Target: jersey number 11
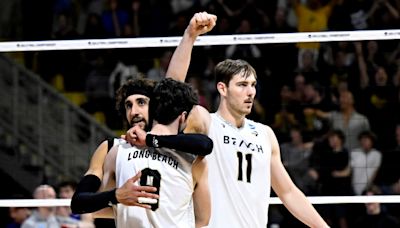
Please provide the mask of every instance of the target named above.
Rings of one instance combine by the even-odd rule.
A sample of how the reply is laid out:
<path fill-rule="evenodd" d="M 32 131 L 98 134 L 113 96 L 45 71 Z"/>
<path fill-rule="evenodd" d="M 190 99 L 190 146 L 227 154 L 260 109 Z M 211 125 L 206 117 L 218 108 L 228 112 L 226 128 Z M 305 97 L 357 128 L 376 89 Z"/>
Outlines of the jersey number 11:
<path fill-rule="evenodd" d="M 252 154 L 245 154 L 246 164 L 247 162 L 247 167 L 245 171 L 246 173 L 246 179 L 249 184 L 251 181 L 252 162 Z M 243 181 L 243 153 L 239 151 L 237 152 L 238 162 L 238 181 Z"/>

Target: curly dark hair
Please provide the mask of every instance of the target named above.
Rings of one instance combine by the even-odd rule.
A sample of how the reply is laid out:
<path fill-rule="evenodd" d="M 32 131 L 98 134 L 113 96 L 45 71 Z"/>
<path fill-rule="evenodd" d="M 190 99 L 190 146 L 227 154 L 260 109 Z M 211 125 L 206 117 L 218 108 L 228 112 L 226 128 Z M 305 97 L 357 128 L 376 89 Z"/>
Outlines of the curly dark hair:
<path fill-rule="evenodd" d="M 127 81 L 117 90 L 116 95 L 116 109 L 121 116 L 125 117 L 126 112 L 125 107 L 125 102 L 126 98 L 132 95 L 137 94 L 141 94 L 150 98 L 151 99 L 155 85 L 155 81 L 147 79 L 143 79 L 139 78 L 141 79 L 131 79 Z"/>
<path fill-rule="evenodd" d="M 150 114 L 152 115 L 152 119 L 156 120 L 158 123 L 166 125 L 171 123 L 181 114 L 185 111 L 189 113 L 193 107 L 193 106 L 198 104 L 198 97 L 190 85 L 182 82 L 176 81 L 172 79 L 166 78 L 159 82 L 156 86 L 153 92 L 153 96 L 150 102 Z"/>

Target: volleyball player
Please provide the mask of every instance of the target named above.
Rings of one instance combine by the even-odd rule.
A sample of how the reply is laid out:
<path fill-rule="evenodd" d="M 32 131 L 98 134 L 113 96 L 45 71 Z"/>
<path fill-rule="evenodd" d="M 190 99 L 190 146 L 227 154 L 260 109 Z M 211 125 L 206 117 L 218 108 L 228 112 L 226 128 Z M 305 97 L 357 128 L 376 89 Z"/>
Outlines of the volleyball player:
<path fill-rule="evenodd" d="M 71 206 L 73 213 L 89 213 L 109 206 L 109 203 L 115 203 L 119 202 L 128 205 L 134 205 L 138 206 L 138 197 L 144 197 L 157 198 L 157 194 L 151 194 L 156 189 L 151 187 L 139 186 L 133 185 L 131 181 L 119 189 L 115 189 L 107 192 L 96 193 L 100 186 L 103 175 L 103 166 L 105 157 L 114 142 L 119 142 L 120 140 L 110 140 L 102 142 L 92 156 L 89 168 L 85 175 L 78 185 L 77 189 L 71 201 Z M 148 108 L 149 94 L 153 87 L 152 83 L 145 80 L 127 83 L 126 88 L 126 92 L 121 98 L 120 109 L 126 117 L 131 126 L 137 125 L 143 128 L 148 124 Z M 183 63 L 181 70 L 187 70 L 193 45 L 198 36 L 209 31 L 215 26 L 216 20 L 216 16 L 204 12 L 202 13 L 196 13 L 192 18 L 186 30 L 180 43 L 175 52 L 185 53 L 185 56 L 189 55 L 189 59 L 181 59 L 177 54 L 170 62 L 177 61 L 173 65 Z M 175 137 L 164 137 L 159 136 L 158 141 L 160 143 L 164 142 L 165 146 L 178 148 L 182 146 L 182 141 L 187 142 L 189 140 L 181 140 L 181 137 L 192 137 L 192 136 L 179 135 Z M 202 146 L 208 146 L 202 144 L 197 147 L 195 142 L 202 142 L 197 140 L 192 140 L 195 144 L 184 144 L 190 146 L 189 151 L 193 148 L 193 152 L 199 151 L 203 152 Z M 131 135 L 132 131 L 128 131 L 127 135 L 128 140 Z M 166 77 L 173 76 L 169 70 Z M 191 113 L 197 113 L 197 108 Z M 140 176 L 135 176 L 136 181 Z"/>
<path fill-rule="evenodd" d="M 195 227 L 202 227 L 208 225 L 210 213 L 210 201 L 208 189 L 207 170 L 205 159 L 179 151 L 166 148 L 143 149 L 129 144 L 123 144 L 112 148 L 105 160 L 103 186 L 109 188 L 120 187 L 136 173 L 141 173 L 140 186 L 155 186 L 159 195 L 158 201 L 149 205 L 147 210 L 138 207 L 134 207 L 118 204 L 116 216 L 117 220 L 117 227 L 165 227 L 180 227 L 184 228 Z M 153 98 L 150 103 L 151 110 L 155 123 L 149 133 L 163 135 L 172 135 L 176 134 L 185 127 L 187 117 L 193 106 L 198 103 L 198 99 L 193 90 L 187 84 L 170 79 L 165 79 L 156 85 Z M 195 219 L 193 205 L 197 210 Z M 211 144 L 211 139 L 207 138 Z"/>
<path fill-rule="evenodd" d="M 244 60 L 233 60 L 227 59 L 217 64 L 215 68 L 216 86 L 220 96 L 220 104 L 216 113 L 211 114 L 206 110 L 199 111 L 201 117 L 188 122 L 188 127 L 195 131 L 208 134 L 214 143 L 213 151 L 207 158 L 209 169 L 209 180 L 212 208 L 212 212 L 209 227 L 266 227 L 268 220 L 268 209 L 271 186 L 288 210 L 297 218 L 310 227 L 329 227 L 300 190 L 295 186 L 281 162 L 279 144 L 273 131 L 269 126 L 247 119 L 246 115 L 250 114 L 256 92 L 257 75 L 255 69 Z M 181 72 L 180 65 L 173 66 L 171 61 L 170 67 L 183 81 L 186 75 Z"/>

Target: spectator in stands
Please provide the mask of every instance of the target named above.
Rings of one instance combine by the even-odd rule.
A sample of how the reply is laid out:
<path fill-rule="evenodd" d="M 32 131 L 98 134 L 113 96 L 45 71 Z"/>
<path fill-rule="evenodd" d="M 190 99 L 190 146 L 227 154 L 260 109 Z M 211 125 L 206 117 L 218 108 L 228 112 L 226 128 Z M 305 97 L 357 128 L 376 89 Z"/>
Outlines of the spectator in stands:
<path fill-rule="evenodd" d="M 227 15 L 231 21 L 236 22 L 242 12 L 246 7 L 249 2 L 247 1 L 234 1 L 218 0 L 216 5 L 217 11 L 216 13 L 219 15 Z"/>
<path fill-rule="evenodd" d="M 398 1 L 386 0 L 373 1 L 369 0 L 362 0 L 352 1 L 338 0 L 339 7 L 333 11 L 332 15 L 333 19 L 329 24 L 331 29 L 338 30 L 357 30 L 374 29 L 396 28 L 396 23 L 399 17 L 398 5 Z"/>
<path fill-rule="evenodd" d="M 109 83 L 108 88 L 109 95 L 112 99 L 115 96 L 117 89 L 129 79 L 133 79 L 140 78 L 141 76 L 138 67 L 135 65 L 130 65 L 126 64 L 122 61 L 118 61 L 115 66 L 108 79 Z"/>
<path fill-rule="evenodd" d="M 63 40 L 77 39 L 79 36 L 73 24 L 72 25 L 72 20 L 71 16 L 67 13 L 64 12 L 57 15 L 57 19 L 56 24 L 54 27 L 53 37 L 54 39 Z"/>
<path fill-rule="evenodd" d="M 305 99 L 302 105 L 305 108 L 311 108 L 321 110 L 326 112 L 330 111 L 334 109 L 334 105 L 330 98 L 329 93 L 327 97 L 325 94 L 324 88 L 317 83 L 307 83 L 304 90 Z M 320 118 L 312 114 L 310 114 L 303 117 L 305 124 L 305 131 L 313 137 L 319 137 L 327 133 L 329 129 L 329 125 L 328 120 Z"/>
<path fill-rule="evenodd" d="M 293 127 L 290 131 L 290 135 L 291 141 L 281 145 L 281 156 L 283 164 L 287 170 L 292 179 L 299 188 L 307 195 L 314 191 L 315 183 L 309 174 L 309 158 L 311 154 L 312 143 L 307 143 L 303 142 L 302 131 L 298 128 Z"/>
<path fill-rule="evenodd" d="M 372 12 L 370 13 L 372 17 L 370 21 L 371 21 L 372 29 L 393 29 L 398 28 L 398 20 L 400 16 L 399 9 L 399 2 L 396 0 L 381 0 L 379 1 L 372 1 L 374 2 L 371 10 Z"/>
<path fill-rule="evenodd" d="M 381 189 L 382 194 L 389 195 L 400 195 L 400 168 L 399 164 L 400 158 L 400 124 L 397 123 L 395 133 L 396 143 L 395 147 L 382 153 L 382 164 L 379 170 L 375 181 L 376 185 Z M 387 210 L 400 219 L 400 204 L 387 204 Z"/>
<path fill-rule="evenodd" d="M 104 38 L 106 34 L 105 33 L 103 25 L 101 21 L 101 17 L 97 14 L 95 13 L 91 13 L 87 16 L 86 23 L 83 35 L 84 38 L 88 39 L 93 38 L 91 39 L 95 38 L 99 39 L 100 38 Z"/>
<path fill-rule="evenodd" d="M 218 22 L 217 26 L 216 24 L 216 29 L 215 29 L 209 33 L 211 34 L 216 35 L 228 35 L 233 34 L 234 30 L 233 32 L 232 26 L 228 18 L 226 17 L 219 17 Z M 213 46 L 212 48 L 214 48 Z"/>
<path fill-rule="evenodd" d="M 159 81 L 165 77 L 166 72 L 173 53 L 171 50 L 166 50 L 161 54 L 160 58 L 155 59 L 153 68 L 150 69 L 147 73 L 147 78 L 150 79 L 157 81 Z"/>
<path fill-rule="evenodd" d="M 318 56 L 317 56 L 313 53 L 311 49 L 303 49 L 299 55 L 299 64 L 297 68 L 295 69 L 295 73 L 303 75 L 307 83 L 308 82 L 312 83 L 314 82 L 325 81 L 325 78 L 320 76 L 319 70 L 317 67 L 317 60 Z"/>
<path fill-rule="evenodd" d="M 9 210 L 9 215 L 12 220 L 13 220 L 12 222 L 7 224 L 6 228 L 20 228 L 23 222 L 30 216 L 31 212 L 27 207 L 10 207 Z"/>
<path fill-rule="evenodd" d="M 278 7 L 275 12 L 274 19 L 271 28 L 271 32 L 278 33 L 288 33 L 295 32 L 296 30 L 288 25 L 287 21 L 286 20 L 287 11 L 286 9 L 282 7 Z M 286 44 L 281 44 L 284 45 L 288 45 Z"/>
<path fill-rule="evenodd" d="M 288 106 L 282 105 L 281 110 L 280 110 L 276 113 L 274 117 L 274 121 L 271 126 L 277 132 L 277 136 L 279 140 L 283 142 L 288 141 L 289 133 L 291 128 L 295 126 L 299 125 L 299 123 L 294 114 L 288 110 Z"/>
<path fill-rule="evenodd" d="M 291 77 L 293 71 L 297 66 L 298 59 L 296 55 L 298 51 L 295 44 L 291 43 L 278 43 L 280 44 L 268 45 L 258 45 L 263 54 L 264 63 L 268 63 L 268 65 L 260 67 L 268 67 L 272 74 L 277 74 L 277 77 L 272 77 L 274 78 L 273 82 L 275 82 L 283 84 L 288 83 L 289 77 Z M 289 26 L 286 20 L 287 11 L 286 8 L 278 7 L 275 12 L 269 33 L 289 33 L 296 32 L 295 28 Z"/>
<path fill-rule="evenodd" d="M 306 96 L 305 95 L 305 91 L 307 80 L 303 74 L 296 74 L 294 78 L 292 80 L 293 86 L 292 84 L 291 99 L 290 106 L 286 106 L 285 108 L 289 110 L 294 114 L 296 119 L 298 120 L 298 124 L 302 123 L 304 119 L 303 113 L 303 108 L 301 105 L 305 103 Z"/>
<path fill-rule="evenodd" d="M 56 75 L 62 75 L 64 87 L 66 91 L 76 91 L 80 89 L 79 85 L 80 85 L 82 79 L 80 74 L 78 73 L 80 69 L 79 68 L 81 61 L 79 52 L 72 50 L 65 50 L 62 55 L 52 52 L 44 53 L 43 58 L 47 58 L 45 67 L 53 70 L 52 81 Z M 54 31 L 51 38 L 58 40 L 69 40 L 81 38 L 80 37 L 73 24 L 73 20 L 72 16 L 68 13 L 63 12 L 57 15 L 57 20 L 54 27 Z"/>
<path fill-rule="evenodd" d="M 210 110 L 210 97 L 207 95 L 210 95 L 210 93 L 206 92 L 206 88 L 203 83 L 203 82 L 200 78 L 196 76 L 192 76 L 187 79 L 187 83 L 189 83 L 197 94 L 199 99 L 199 105 L 203 106 L 204 107 L 208 110 Z"/>
<path fill-rule="evenodd" d="M 351 77 L 355 70 L 356 70 L 354 66 L 355 60 L 355 55 L 352 49 L 353 46 L 352 43 L 343 41 L 331 45 L 330 50 L 331 54 L 329 56 L 325 61 L 328 65 L 322 66 L 322 70 L 325 76 L 324 76 L 322 84 L 326 86 L 330 86 L 332 88 L 333 92 L 337 92 L 340 83 L 345 82 L 349 84 L 351 89 L 358 88 L 358 82 L 357 77 Z"/>
<path fill-rule="evenodd" d="M 189 20 L 191 19 L 189 18 L 187 18 L 186 14 L 182 14 L 182 13 L 176 15 L 176 19 L 172 22 L 171 27 L 169 30 L 169 33 L 165 35 L 172 36 L 179 36 L 184 33 L 185 30 Z"/>
<path fill-rule="evenodd" d="M 64 225 L 78 225 L 78 221 L 74 219 L 67 217 L 65 218 L 57 217 L 55 211 L 55 207 L 38 207 L 32 214 L 29 218 L 25 220 L 21 227 L 22 228 L 36 228 L 40 227 L 53 228 L 59 228 Z M 56 194 L 54 188 L 48 185 L 39 185 L 34 191 L 33 197 L 36 199 L 56 199 Z"/>
<path fill-rule="evenodd" d="M 139 37 L 141 34 L 141 29 L 143 21 L 143 13 L 141 9 L 141 1 L 139 0 L 133 0 L 131 3 L 131 7 L 129 13 L 129 21 L 128 26 L 131 27 L 132 31 L 131 37 Z"/>
<path fill-rule="evenodd" d="M 129 19 L 127 11 L 119 7 L 118 2 L 118 0 L 106 0 L 109 5 L 109 9 L 103 12 L 102 17 L 102 23 L 108 37 L 114 38 L 115 37 L 122 37 L 123 35 L 123 30 L 128 23 L 128 19 Z"/>
<path fill-rule="evenodd" d="M 323 5 L 323 1 L 319 0 L 307 0 L 305 4 L 303 4 L 298 0 L 292 0 L 292 6 L 294 7 L 297 17 L 297 28 L 299 32 L 317 32 L 324 31 L 328 29 L 328 21 L 332 11 L 333 6 L 335 5 L 337 0 L 332 0 L 327 4 Z M 320 47 L 320 43 L 314 42 L 309 42 L 307 43 L 300 43 L 297 45 L 299 49 L 298 60 L 298 65 L 301 69 L 303 65 L 302 57 L 305 52 L 309 52 L 315 64 L 318 60 L 319 51 Z"/>
<path fill-rule="evenodd" d="M 358 1 L 344 1 L 343 4 L 343 15 L 349 17 L 350 23 L 351 21 L 351 26 L 350 30 L 361 30 L 368 29 L 369 25 L 368 26 L 368 21 L 371 16 L 373 12 L 371 11 L 372 7 L 372 2 L 374 1 L 364 0 L 360 0 Z"/>
<path fill-rule="evenodd" d="M 353 188 L 356 195 L 361 195 L 368 187 L 372 185 L 375 179 L 378 170 L 381 164 L 382 157 L 381 152 L 374 148 L 374 144 L 376 140 L 375 134 L 370 131 L 364 131 L 359 134 L 360 148 L 352 149 L 351 154 L 352 182 Z"/>
<path fill-rule="evenodd" d="M 366 209 L 366 213 L 358 218 L 355 222 L 354 227 L 371 228 L 397 228 L 400 226 L 400 222 L 394 217 L 386 212 L 382 207 L 380 203 L 376 202 L 377 203 L 366 203 L 365 205 Z M 381 193 L 377 187 L 373 186 L 364 191 L 364 195 L 370 196 L 375 195 L 380 195 Z"/>
<path fill-rule="evenodd" d="M 334 31 L 348 31 L 352 29 L 352 25 L 351 25 L 349 13 L 345 5 L 346 0 L 337 0 L 336 4 L 335 5 L 332 10 L 328 23 L 329 30 Z"/>
<path fill-rule="evenodd" d="M 344 91 L 339 94 L 340 111 L 336 111 L 326 112 L 316 109 L 311 109 L 309 108 L 304 110 L 305 115 L 311 115 L 313 114 L 321 118 L 325 118 L 329 120 L 333 129 L 339 129 L 343 131 L 345 135 L 346 141 L 344 146 L 350 150 L 359 147 L 358 135 L 362 132 L 370 129 L 369 121 L 365 116 L 359 113 L 355 110 L 354 103 L 354 99 L 353 94 L 349 91 Z"/>
<path fill-rule="evenodd" d="M 328 147 L 326 151 L 321 152 L 320 162 L 319 179 L 321 186 L 321 194 L 327 196 L 347 196 L 353 194 L 350 177 L 351 173 L 349 154 L 349 151 L 344 147 L 345 137 L 344 133 L 340 130 L 333 130 L 328 133 Z M 327 220 L 333 227 L 337 226 L 342 228 L 347 227 L 346 211 L 346 207 L 342 205 L 324 205 L 324 214 Z"/>
<path fill-rule="evenodd" d="M 140 33 L 142 37 L 164 36 L 168 33 L 173 16 L 170 1 L 160 0 L 154 0 L 150 1 L 140 1 L 140 11 L 141 15 L 140 22 L 141 20 L 140 27 Z"/>
<path fill-rule="evenodd" d="M 302 74 L 298 74 L 293 78 L 294 87 L 292 95 L 292 99 L 297 102 L 301 104 L 302 103 L 304 103 L 305 99 L 305 86 L 307 81 L 304 75 Z"/>
<path fill-rule="evenodd" d="M 382 164 L 379 170 L 376 182 L 381 189 L 383 194 L 387 194 L 389 195 L 396 194 L 400 194 L 400 168 L 398 164 L 400 160 L 400 124 L 397 123 L 395 133 L 396 145 L 394 148 L 384 152 L 382 156 Z"/>
<path fill-rule="evenodd" d="M 259 47 L 255 44 L 244 44 L 238 45 L 234 44 L 236 45 L 231 45 L 226 48 L 226 50 L 225 54 L 226 58 L 237 59 L 245 59 L 249 61 L 250 63 L 257 64 L 259 59 L 262 57 L 261 49 L 260 51 Z M 240 21 L 240 22 L 239 26 L 236 31 L 237 34 L 246 34 L 253 33 L 254 31 L 253 25 L 252 25 L 250 20 L 245 18 Z"/>
<path fill-rule="evenodd" d="M 94 227 L 92 215 L 90 214 L 80 214 L 82 215 L 72 213 L 70 206 L 65 206 L 63 207 L 57 207 L 57 211 L 56 212 L 57 216 L 67 218 L 69 217 L 78 221 L 79 221 L 79 227 L 85 227 L 87 228 Z M 74 181 L 64 181 L 59 184 L 58 188 L 58 192 L 59 198 L 64 199 L 72 199 L 72 197 L 76 189 L 77 183 Z"/>
<path fill-rule="evenodd" d="M 394 129 L 393 123 L 397 117 L 396 109 L 395 108 L 397 103 L 396 94 L 396 90 L 389 82 L 389 77 L 386 68 L 382 67 L 379 63 L 375 61 L 373 56 L 369 57 L 368 61 L 365 61 L 361 43 L 356 43 L 356 48 L 358 63 L 360 74 L 360 81 L 362 104 L 362 108 L 365 110 L 371 123 L 371 129 L 379 136 L 381 144 L 379 148 L 386 149 L 390 146 L 392 138 L 391 136 Z M 368 45 L 369 53 L 375 53 L 377 48 L 376 42 L 369 41 Z"/>
<path fill-rule="evenodd" d="M 277 134 L 278 139 L 282 142 L 288 141 L 290 130 L 293 127 L 299 125 L 299 122 L 296 117 L 294 113 L 290 108 L 298 103 L 293 101 L 293 93 L 287 85 L 283 85 L 281 89 L 280 94 L 280 109 L 274 115 L 274 119 L 272 125 L 271 125 Z"/>

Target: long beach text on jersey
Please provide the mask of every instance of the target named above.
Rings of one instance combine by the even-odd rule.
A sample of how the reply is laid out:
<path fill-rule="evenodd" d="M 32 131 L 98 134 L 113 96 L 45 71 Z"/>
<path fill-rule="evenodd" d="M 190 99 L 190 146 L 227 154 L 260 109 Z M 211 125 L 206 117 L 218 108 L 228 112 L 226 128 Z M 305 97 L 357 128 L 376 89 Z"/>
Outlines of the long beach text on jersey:
<path fill-rule="evenodd" d="M 170 156 L 163 154 L 161 154 L 156 151 L 151 151 L 147 149 L 138 149 L 128 153 L 127 160 L 129 161 L 133 159 L 141 159 L 145 158 L 147 159 L 151 158 L 152 160 L 157 161 L 163 162 L 171 166 L 176 169 L 178 169 L 179 163 L 176 159 Z"/>

